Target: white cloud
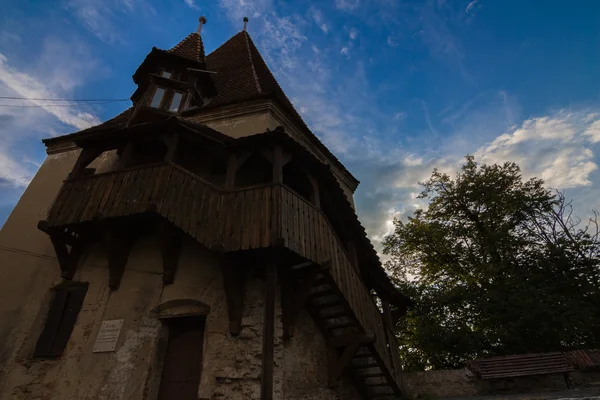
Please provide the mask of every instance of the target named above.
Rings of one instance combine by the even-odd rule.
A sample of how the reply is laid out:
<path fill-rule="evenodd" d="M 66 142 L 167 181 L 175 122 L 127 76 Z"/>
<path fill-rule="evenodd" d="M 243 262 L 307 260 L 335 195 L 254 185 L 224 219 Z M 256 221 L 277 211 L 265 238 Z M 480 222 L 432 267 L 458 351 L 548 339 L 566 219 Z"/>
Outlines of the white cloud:
<path fill-rule="evenodd" d="M 585 114 L 562 111 L 552 115 L 525 120 L 520 127 L 499 136 L 491 143 L 478 149 L 475 153 L 476 158 L 486 163 L 499 163 L 507 161 L 513 161 L 520 165 L 526 177 L 536 176 L 542 178 L 549 187 L 564 189 L 592 185 L 589 176 L 597 168 L 592 150 L 588 148 L 586 138 L 594 124 L 588 127 L 585 123 Z"/>
<path fill-rule="evenodd" d="M 185 4 L 189 7 L 193 9 L 199 10 L 199 6 L 196 4 L 195 0 L 184 0 Z"/>
<path fill-rule="evenodd" d="M 335 3 L 336 8 L 346 11 L 351 11 L 357 8 L 360 4 L 360 0 L 336 0 Z"/>
<path fill-rule="evenodd" d="M 410 167 L 419 166 L 423 164 L 423 160 L 422 158 L 412 154 L 407 156 L 403 159 L 403 164 L 406 166 Z"/>
<path fill-rule="evenodd" d="M 32 171 L 26 168 L 12 158 L 10 150 L 2 147 L 0 147 L 0 190 L 3 186 L 26 187 L 29 183 L 32 177 Z"/>
<path fill-rule="evenodd" d="M 352 27 L 349 32 L 349 36 L 351 40 L 355 40 L 358 36 L 358 30 L 356 28 Z"/>
<path fill-rule="evenodd" d="M 47 87 L 43 80 L 40 80 L 33 76 L 19 71 L 15 68 L 9 65 L 7 57 L 0 53 L 0 82 L 13 91 L 22 97 L 33 98 L 61 98 L 56 93 Z M 83 129 L 98 124 L 100 121 L 96 116 L 88 112 L 81 111 L 74 107 L 52 106 L 46 101 L 30 101 L 31 104 L 37 106 L 56 117 L 61 122 L 79 129 Z M 66 87 L 70 86 L 70 83 L 65 81 L 63 76 L 60 80 Z"/>
<path fill-rule="evenodd" d="M 387 41 L 388 46 L 392 47 L 396 47 L 398 46 L 398 42 L 397 41 L 392 35 L 388 36 Z"/>
<path fill-rule="evenodd" d="M 0 185 L 22 188 L 27 185 L 39 165 L 39 161 L 22 155 L 20 149 L 21 144 L 34 140 L 39 143 L 39 138 L 86 128 L 101 122 L 89 107 L 81 108 L 67 105 L 51 106 L 48 101 L 29 100 L 7 100 L 2 103 L 17 107 L 0 107 Z M 5 55 L 0 53 L 0 94 L 7 96 L 31 98 L 65 98 L 70 96 L 74 89 L 84 84 L 88 74 L 95 74 L 97 70 L 95 62 L 89 58 L 88 53 L 76 42 L 65 43 L 48 37 L 43 43 L 43 47 L 37 59 L 16 65 Z"/>
<path fill-rule="evenodd" d="M 340 50 L 340 53 L 346 56 L 349 56 L 349 51 L 350 51 L 349 47 L 346 46 L 344 47 Z"/>
<path fill-rule="evenodd" d="M 472 9 L 476 6 L 479 1 L 480 0 L 472 0 L 467 6 L 465 10 L 465 12 L 470 13 Z"/>
<path fill-rule="evenodd" d="M 309 10 L 309 14 L 315 23 L 323 32 L 327 34 L 329 30 L 328 31 L 328 26 L 325 22 L 324 24 L 323 16 L 322 12 L 312 5 Z"/>
<path fill-rule="evenodd" d="M 585 130 L 584 135 L 588 137 L 588 139 L 591 143 L 595 143 L 600 142 L 600 119 L 599 119 L 595 121 Z"/>
<path fill-rule="evenodd" d="M 246 16 L 255 18 L 259 17 L 272 8 L 272 0 L 219 0 L 219 5 L 228 12 L 228 18 L 237 24 Z"/>

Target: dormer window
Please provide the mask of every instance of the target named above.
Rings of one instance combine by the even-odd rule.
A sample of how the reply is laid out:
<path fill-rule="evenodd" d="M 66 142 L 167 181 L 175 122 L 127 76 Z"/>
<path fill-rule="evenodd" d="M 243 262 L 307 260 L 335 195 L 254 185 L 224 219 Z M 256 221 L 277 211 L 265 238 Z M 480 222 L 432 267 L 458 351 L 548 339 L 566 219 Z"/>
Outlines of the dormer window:
<path fill-rule="evenodd" d="M 172 75 L 172 72 L 167 70 L 163 69 L 160 74 L 163 77 L 168 78 L 170 79 Z"/>
<path fill-rule="evenodd" d="M 182 101 L 183 97 L 183 93 L 175 91 L 171 100 L 169 108 L 169 111 L 173 112 L 177 112 L 178 111 Z"/>
<path fill-rule="evenodd" d="M 156 108 L 160 108 L 166 89 L 162 87 L 156 87 L 151 103 L 151 107 Z"/>

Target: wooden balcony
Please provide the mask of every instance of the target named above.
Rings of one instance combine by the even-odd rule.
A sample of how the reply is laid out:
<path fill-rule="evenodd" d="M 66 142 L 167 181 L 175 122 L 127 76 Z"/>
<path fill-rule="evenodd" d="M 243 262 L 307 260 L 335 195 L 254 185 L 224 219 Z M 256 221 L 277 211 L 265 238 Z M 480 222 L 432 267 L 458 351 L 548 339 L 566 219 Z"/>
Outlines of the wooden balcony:
<path fill-rule="evenodd" d="M 231 252 L 271 247 L 274 241 L 279 241 L 287 249 L 311 264 L 331 266 L 326 270 L 320 270 L 313 283 L 307 303 L 313 317 L 328 340 L 335 344 L 335 339 L 350 334 L 368 338 L 355 349 L 347 365 L 360 380 L 366 397 L 371 398 L 395 398 L 400 395 L 401 381 L 401 369 L 396 338 L 384 323 L 380 311 L 355 268 L 351 264 L 344 248 L 323 213 L 283 184 L 271 183 L 254 187 L 231 190 L 223 190 L 171 162 L 159 164 L 95 175 L 65 182 L 49 212 L 47 224 L 50 229 L 60 229 L 101 220 L 151 213 L 157 213 L 205 246 Z"/>

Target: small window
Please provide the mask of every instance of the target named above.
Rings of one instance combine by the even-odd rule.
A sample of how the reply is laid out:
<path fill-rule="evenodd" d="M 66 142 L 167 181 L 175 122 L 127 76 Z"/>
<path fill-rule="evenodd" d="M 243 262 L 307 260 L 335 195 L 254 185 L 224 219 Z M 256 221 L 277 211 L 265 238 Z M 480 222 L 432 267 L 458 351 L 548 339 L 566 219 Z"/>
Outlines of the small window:
<path fill-rule="evenodd" d="M 54 289 L 54 294 L 42 333 L 38 339 L 35 349 L 34 357 L 59 357 L 64 351 L 72 332 L 88 288 L 88 283 L 84 284 L 78 284 Z"/>
<path fill-rule="evenodd" d="M 161 76 L 167 78 L 171 78 L 172 74 L 171 71 L 163 70 L 161 72 Z"/>
<path fill-rule="evenodd" d="M 151 107 L 158 108 L 160 107 L 165 91 L 165 88 L 160 87 L 156 87 L 151 103 Z"/>
<path fill-rule="evenodd" d="M 169 107 L 169 111 L 175 112 L 178 111 L 180 105 L 183 97 L 183 93 L 179 92 L 175 92 L 172 98 L 171 103 Z"/>

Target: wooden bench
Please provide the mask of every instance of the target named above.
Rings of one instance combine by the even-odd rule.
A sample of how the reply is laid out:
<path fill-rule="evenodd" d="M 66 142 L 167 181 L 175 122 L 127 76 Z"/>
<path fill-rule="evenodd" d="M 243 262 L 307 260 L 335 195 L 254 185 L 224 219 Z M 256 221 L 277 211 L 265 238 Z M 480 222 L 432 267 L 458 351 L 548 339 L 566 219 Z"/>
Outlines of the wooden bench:
<path fill-rule="evenodd" d="M 559 373 L 562 373 L 569 388 L 571 388 L 568 373 L 574 369 L 567 361 L 563 353 L 557 352 L 552 353 L 546 353 L 515 355 L 476 360 L 470 363 L 470 368 L 480 375 L 481 379 L 498 379 Z"/>

